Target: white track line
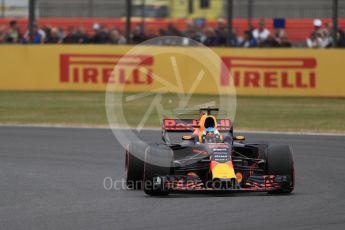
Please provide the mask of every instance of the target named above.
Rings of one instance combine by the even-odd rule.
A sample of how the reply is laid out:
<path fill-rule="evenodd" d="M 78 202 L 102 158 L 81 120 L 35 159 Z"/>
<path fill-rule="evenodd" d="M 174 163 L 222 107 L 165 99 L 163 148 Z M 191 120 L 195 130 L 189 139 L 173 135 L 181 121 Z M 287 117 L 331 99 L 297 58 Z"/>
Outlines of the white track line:
<path fill-rule="evenodd" d="M 291 135 L 300 135 L 319 136 L 344 136 L 345 138 L 345 133 L 337 133 L 319 132 L 314 132 L 300 131 L 302 132 L 294 131 L 288 131 L 284 132 L 276 131 L 262 131 L 256 130 L 258 131 L 252 130 L 236 130 L 236 133 L 240 133 L 255 134 L 266 134 Z"/>
<path fill-rule="evenodd" d="M 109 130 L 110 128 L 109 126 L 105 125 L 76 125 L 54 124 L 4 124 L 0 123 L 0 127 L 13 127 L 34 128 L 56 128 L 77 129 L 98 129 Z M 276 131 L 266 131 L 246 130 L 242 130 L 238 129 L 240 130 L 236 130 L 236 133 L 258 134 L 267 134 L 288 135 L 300 135 L 321 136 L 345 136 L 345 133 L 339 133 L 317 132 L 308 132 L 288 131 L 284 132 Z M 144 128 L 141 130 L 152 131 L 158 131 L 161 129 L 159 128 Z M 118 127 L 116 128 L 121 129 L 128 129 L 130 128 Z"/>

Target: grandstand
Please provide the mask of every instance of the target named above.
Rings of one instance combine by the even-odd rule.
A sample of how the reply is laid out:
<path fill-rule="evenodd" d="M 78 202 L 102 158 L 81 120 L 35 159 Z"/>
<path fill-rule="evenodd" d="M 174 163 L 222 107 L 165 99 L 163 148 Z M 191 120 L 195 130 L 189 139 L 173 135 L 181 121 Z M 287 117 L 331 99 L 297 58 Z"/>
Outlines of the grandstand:
<path fill-rule="evenodd" d="M 233 27 L 237 35 L 242 36 L 249 27 L 251 22 L 253 27 L 257 27 L 259 19 L 264 18 L 266 22 L 267 29 L 274 31 L 273 18 L 282 18 L 286 19 L 285 30 L 290 41 L 299 46 L 303 44 L 314 28 L 313 23 L 313 19 L 318 18 L 322 19 L 324 26 L 332 24 L 332 1 L 318 0 L 233 0 Z M 36 9 L 36 24 L 40 27 L 57 27 L 65 30 L 69 27 L 84 26 L 89 35 L 93 33 L 93 24 L 97 23 L 110 28 L 116 27 L 120 33 L 125 33 L 126 17 L 126 1 L 122 0 L 61 0 L 57 1 L 45 0 L 36 0 L 37 4 Z M 227 0 L 209 0 L 206 8 L 201 8 L 201 0 L 180 1 L 168 0 L 132 0 L 132 29 L 139 25 L 144 25 L 145 30 L 158 34 L 160 30 L 167 30 L 170 24 L 180 31 L 184 31 L 191 19 L 200 20 L 204 19 L 203 26 L 214 28 L 217 26 L 217 19 L 227 17 Z M 6 18 L 6 11 L 1 14 L 5 17 L 0 20 L 0 25 L 6 26 L 11 20 L 16 19 L 19 29 L 24 33 L 27 29 L 28 21 L 27 16 L 23 16 L 23 7 L 29 7 L 23 3 L 27 0 L 4 0 L 5 6 L 10 4 L 12 8 L 17 4 L 21 9 L 21 13 L 16 16 L 13 12 Z M 339 1 L 338 8 L 338 28 L 345 29 L 345 1 Z M 142 14 L 141 9 L 145 2 L 145 13 Z M 3 10 L 10 7 L 2 7 Z M 143 21 L 142 16 L 146 17 Z M 156 11 L 154 14 L 150 11 Z M 189 4 L 192 4 L 191 9 Z"/>

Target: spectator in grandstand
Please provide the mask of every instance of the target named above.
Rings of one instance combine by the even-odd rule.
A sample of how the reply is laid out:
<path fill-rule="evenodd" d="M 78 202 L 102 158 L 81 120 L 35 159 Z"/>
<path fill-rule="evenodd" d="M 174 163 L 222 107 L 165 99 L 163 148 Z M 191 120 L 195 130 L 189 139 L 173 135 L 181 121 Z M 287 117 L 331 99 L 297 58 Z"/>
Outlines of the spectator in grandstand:
<path fill-rule="evenodd" d="M 344 48 L 345 46 L 345 34 L 343 30 L 339 29 L 337 31 L 337 35 L 336 46 L 342 48 Z M 333 46 L 333 37 L 332 39 L 332 43 L 328 46 L 331 47 Z M 332 32 L 333 34 L 333 31 Z"/>
<path fill-rule="evenodd" d="M 344 48 L 345 48 L 345 32 L 343 30 L 339 29 L 338 31 L 337 42 L 337 47 Z"/>
<path fill-rule="evenodd" d="M 146 39 L 145 33 L 143 32 L 141 27 L 139 25 L 135 27 L 133 32 L 132 35 L 132 43 L 134 44 L 138 44 L 142 42 Z"/>
<path fill-rule="evenodd" d="M 253 36 L 252 31 L 248 30 L 244 32 L 244 38 L 242 39 L 240 39 L 239 46 L 242 47 L 246 48 L 257 47 L 258 45 L 256 40 Z"/>
<path fill-rule="evenodd" d="M 331 41 L 329 35 L 326 30 L 322 29 L 322 21 L 319 19 L 315 19 L 313 22 L 314 27 L 314 31 L 311 34 L 309 38 L 307 38 L 306 43 L 307 43 L 307 47 L 312 48 L 324 48 L 328 47 Z"/>
<path fill-rule="evenodd" d="M 227 31 L 226 24 L 224 19 L 221 18 L 217 20 L 217 25 L 215 29 L 215 34 L 217 41 L 218 45 L 221 46 L 225 46 L 227 43 Z"/>
<path fill-rule="evenodd" d="M 268 38 L 264 41 L 259 44 L 260 47 L 267 48 L 275 48 L 280 46 L 280 45 L 277 39 L 273 34 L 269 34 Z"/>
<path fill-rule="evenodd" d="M 126 40 L 124 36 L 120 34 L 120 32 L 116 29 L 112 29 L 110 32 L 109 39 L 109 43 L 112 44 L 126 44 Z"/>
<path fill-rule="evenodd" d="M 76 30 L 76 35 L 75 33 L 76 38 L 76 42 L 80 44 L 84 44 L 89 43 L 90 39 L 86 32 L 85 27 L 83 26 L 79 26 Z"/>
<path fill-rule="evenodd" d="M 265 22 L 264 19 L 260 19 L 258 24 L 258 28 L 253 30 L 252 33 L 253 36 L 257 41 L 259 45 L 264 42 L 269 38 L 270 32 L 265 26 Z"/>
<path fill-rule="evenodd" d="M 5 43 L 6 41 L 6 35 L 7 35 L 6 31 L 6 27 L 4 26 L 0 26 L 0 43 Z"/>
<path fill-rule="evenodd" d="M 65 36 L 65 32 L 64 28 L 60 27 L 58 27 L 58 31 L 61 38 L 62 40 Z"/>
<path fill-rule="evenodd" d="M 183 36 L 196 41 L 201 42 L 201 39 L 202 33 L 200 33 L 196 25 L 192 21 L 188 21 L 186 25 L 186 29 L 182 32 L 182 36 Z"/>
<path fill-rule="evenodd" d="M 190 30 L 186 36 L 184 36 L 190 39 L 194 40 L 198 42 L 201 42 L 200 37 L 200 36 L 197 32 L 196 30 Z"/>
<path fill-rule="evenodd" d="M 55 44 L 62 43 L 62 38 L 59 32 L 58 28 L 54 27 L 50 28 L 51 27 L 47 27 L 45 31 L 46 33 L 46 39 L 45 43 L 50 44 Z"/>
<path fill-rule="evenodd" d="M 288 36 L 286 32 L 283 28 L 278 28 L 280 29 L 277 29 L 275 33 L 276 40 L 278 43 L 280 48 L 281 47 L 292 47 L 292 45 L 288 38 Z"/>
<path fill-rule="evenodd" d="M 282 28 L 278 28 L 277 30 L 276 28 L 275 34 L 274 32 L 276 38 L 278 41 L 282 38 L 284 38 L 282 37 L 286 38 L 288 37 L 286 31 Z"/>
<path fill-rule="evenodd" d="M 45 30 L 40 29 L 36 24 L 33 27 L 33 32 L 30 36 L 29 31 L 27 32 L 26 33 L 23 39 L 22 38 L 22 43 L 25 44 L 29 43 L 38 44 L 43 44 L 45 41 L 46 35 L 44 31 Z"/>
<path fill-rule="evenodd" d="M 174 25 L 170 23 L 167 28 L 166 35 L 169 36 L 180 36 L 182 35 L 181 31 L 178 30 Z"/>
<path fill-rule="evenodd" d="M 185 37 L 189 37 L 191 33 L 195 33 L 197 31 L 196 24 L 195 26 L 194 21 L 190 20 L 189 19 L 186 23 L 186 27 L 184 31 L 182 31 L 182 35 Z"/>
<path fill-rule="evenodd" d="M 147 29 L 147 33 L 145 37 L 145 40 L 149 40 L 157 37 L 158 35 L 156 30 L 153 26 L 149 26 Z"/>
<path fill-rule="evenodd" d="M 282 35 L 279 40 L 279 46 L 282 47 L 289 48 L 287 47 L 292 47 L 292 44 L 289 40 L 287 36 L 287 34 L 283 35 Z"/>
<path fill-rule="evenodd" d="M 48 41 L 51 34 L 51 29 L 52 29 L 50 25 L 47 25 L 43 27 L 42 30 L 44 31 L 45 35 L 45 44 L 47 41 L 47 39 Z"/>
<path fill-rule="evenodd" d="M 68 44 L 78 43 L 77 42 L 76 30 L 75 27 L 71 26 L 70 25 L 67 29 L 67 31 L 65 37 L 63 39 L 63 43 Z"/>
<path fill-rule="evenodd" d="M 326 28 L 325 29 L 327 35 L 328 45 L 327 43 L 327 48 L 333 47 L 333 43 L 334 43 L 333 39 L 333 35 L 334 31 L 332 23 L 331 24 L 330 22 L 326 24 Z M 336 46 L 339 47 L 344 47 L 344 31 L 343 31 L 339 28 L 338 28 L 336 36 Z"/>
<path fill-rule="evenodd" d="M 109 43 L 109 39 L 110 40 L 108 28 L 107 29 L 104 25 L 100 25 L 97 23 L 96 22 L 93 26 L 94 34 L 91 38 L 91 42 L 97 44 L 102 44 Z"/>
<path fill-rule="evenodd" d="M 332 23 L 327 23 L 325 28 L 323 29 L 325 34 L 325 44 L 326 48 L 332 47 L 333 43 L 333 28 Z"/>
<path fill-rule="evenodd" d="M 18 43 L 22 38 L 21 33 L 18 27 L 17 26 L 17 22 L 15 20 L 11 20 L 9 24 L 9 28 L 6 37 L 6 42 L 9 43 Z"/>
<path fill-rule="evenodd" d="M 229 40 L 230 44 L 230 46 L 237 46 L 238 42 L 238 40 L 237 35 L 235 30 L 233 30 L 229 38 L 226 25 L 226 21 L 223 19 L 221 18 L 217 20 L 217 25 L 214 31 L 215 31 L 215 35 L 218 46 L 226 46 L 228 41 L 226 40 Z"/>
<path fill-rule="evenodd" d="M 201 42 L 206 46 L 217 46 L 219 45 L 213 28 L 209 27 L 204 30 L 204 35 L 201 39 Z"/>
<path fill-rule="evenodd" d="M 158 31 L 159 36 L 167 36 L 168 34 L 166 30 L 162 28 L 161 27 Z"/>

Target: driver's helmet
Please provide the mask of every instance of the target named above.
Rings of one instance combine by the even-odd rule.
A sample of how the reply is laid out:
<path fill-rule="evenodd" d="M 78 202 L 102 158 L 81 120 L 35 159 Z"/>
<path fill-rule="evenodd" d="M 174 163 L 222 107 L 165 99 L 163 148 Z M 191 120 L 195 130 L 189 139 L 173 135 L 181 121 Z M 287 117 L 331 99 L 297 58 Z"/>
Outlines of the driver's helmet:
<path fill-rule="evenodd" d="M 206 135 L 209 134 L 210 135 L 219 134 L 218 130 L 215 130 L 217 129 L 213 127 L 209 127 L 205 129 L 205 133 Z"/>
<path fill-rule="evenodd" d="M 219 131 L 215 128 L 213 127 L 209 127 L 207 128 L 203 131 L 203 135 L 202 138 L 204 143 L 216 143 L 220 141 Z"/>

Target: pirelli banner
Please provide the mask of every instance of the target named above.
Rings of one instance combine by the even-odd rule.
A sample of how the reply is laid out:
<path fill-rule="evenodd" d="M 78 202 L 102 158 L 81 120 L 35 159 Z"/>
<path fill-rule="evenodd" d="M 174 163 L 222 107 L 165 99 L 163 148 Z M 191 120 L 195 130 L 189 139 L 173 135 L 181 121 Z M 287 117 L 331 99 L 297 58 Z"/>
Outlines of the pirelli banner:
<path fill-rule="evenodd" d="M 229 87 L 235 87 L 237 95 L 288 96 L 318 96 L 345 97 L 345 50 L 269 49 L 239 49 L 217 48 L 212 50 L 215 55 L 208 55 L 206 48 L 190 47 L 175 47 L 143 46 L 138 53 L 133 46 L 97 45 L 51 45 L 29 46 L 0 46 L 0 90 L 33 90 L 104 91 L 108 82 L 118 86 L 126 92 L 141 92 L 153 90 L 166 90 L 174 92 L 187 93 L 192 87 L 194 93 L 209 94 L 221 93 L 225 94 L 229 92 Z M 200 58 L 203 54 L 205 58 Z"/>

